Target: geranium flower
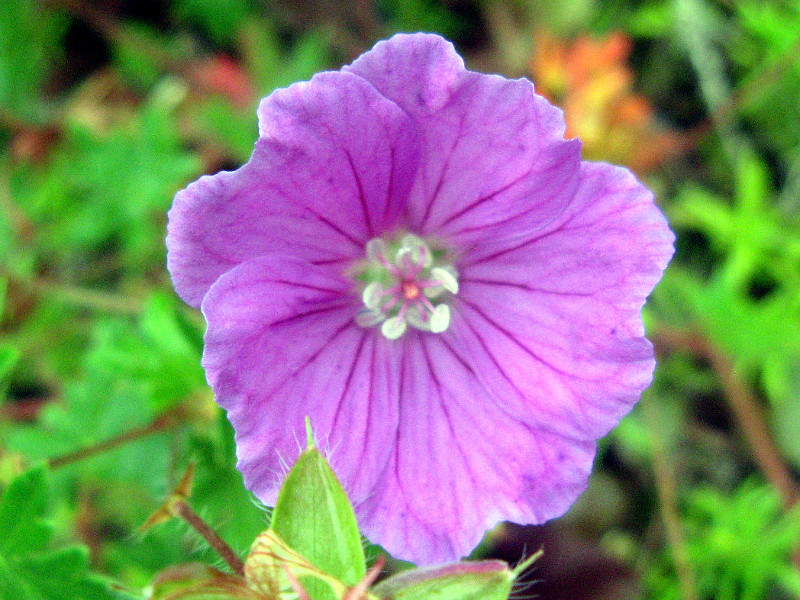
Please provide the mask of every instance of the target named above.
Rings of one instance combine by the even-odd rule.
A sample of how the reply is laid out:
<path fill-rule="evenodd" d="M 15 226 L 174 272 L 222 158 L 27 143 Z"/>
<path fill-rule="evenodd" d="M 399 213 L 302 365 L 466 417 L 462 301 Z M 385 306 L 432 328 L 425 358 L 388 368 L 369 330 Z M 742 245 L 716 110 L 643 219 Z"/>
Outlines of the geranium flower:
<path fill-rule="evenodd" d="M 363 533 L 398 557 L 427 565 L 466 555 L 496 522 L 540 523 L 563 514 L 586 486 L 598 440 L 628 412 L 650 381 L 655 359 L 644 334 L 639 310 L 671 257 L 673 237 L 649 193 L 627 169 L 580 161 L 580 141 L 565 139 L 562 112 L 534 93 L 531 82 L 467 71 L 450 43 L 433 34 L 398 35 L 379 44 L 348 66 L 274 92 L 259 105 L 260 136 L 250 161 L 238 170 L 204 177 L 178 193 L 168 219 L 168 264 L 179 295 L 203 311 L 208 323 L 203 361 L 210 384 L 236 430 L 238 465 L 249 488 L 266 504 L 273 503 L 286 465 L 297 457 L 307 415 L 356 507 Z"/>

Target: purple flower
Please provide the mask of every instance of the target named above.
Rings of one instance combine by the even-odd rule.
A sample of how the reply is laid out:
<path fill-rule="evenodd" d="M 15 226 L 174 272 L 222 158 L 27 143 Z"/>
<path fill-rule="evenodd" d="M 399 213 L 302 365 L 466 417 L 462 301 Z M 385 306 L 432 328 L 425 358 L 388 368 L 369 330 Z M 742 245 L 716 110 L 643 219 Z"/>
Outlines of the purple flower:
<path fill-rule="evenodd" d="M 644 334 L 640 309 L 671 257 L 673 236 L 650 194 L 627 169 L 580 160 L 580 141 L 565 139 L 562 112 L 534 93 L 531 82 L 467 71 L 450 43 L 433 34 L 398 35 L 380 43 L 349 66 L 272 93 L 259 106 L 260 136 L 250 161 L 238 170 L 204 177 L 177 194 L 169 219 L 168 263 L 178 294 L 191 305 L 201 307 L 208 323 L 203 361 L 210 384 L 236 430 L 238 465 L 249 488 L 265 503 L 272 504 L 286 466 L 297 457 L 307 415 L 356 507 L 363 533 L 398 557 L 429 565 L 466 555 L 498 520 L 537 524 L 563 514 L 586 486 L 598 440 L 628 412 L 650 381 L 655 359 Z"/>

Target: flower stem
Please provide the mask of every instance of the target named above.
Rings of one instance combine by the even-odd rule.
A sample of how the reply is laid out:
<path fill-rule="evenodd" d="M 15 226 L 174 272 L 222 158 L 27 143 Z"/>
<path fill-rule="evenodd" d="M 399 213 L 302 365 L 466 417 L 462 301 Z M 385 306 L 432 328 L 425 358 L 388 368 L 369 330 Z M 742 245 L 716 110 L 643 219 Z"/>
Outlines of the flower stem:
<path fill-rule="evenodd" d="M 708 360 L 722 387 L 732 414 L 756 462 L 764 476 L 780 495 L 784 508 L 788 509 L 794 506 L 800 498 L 800 490 L 784 461 L 767 428 L 763 412 L 755 395 L 737 373 L 731 358 L 705 337 L 695 332 L 690 332 L 660 328 L 652 338 L 656 345 L 668 349 L 688 351 Z"/>
<path fill-rule="evenodd" d="M 199 535 L 205 539 L 214 550 L 221 557 L 234 573 L 244 577 L 244 563 L 241 559 L 233 550 L 189 505 L 185 500 L 180 500 L 174 503 L 173 508 L 176 514 L 189 524 Z"/>
<path fill-rule="evenodd" d="M 57 469 L 68 465 L 103 453 L 152 434 L 170 429 L 180 422 L 179 415 L 182 409 L 180 405 L 160 415 L 147 425 L 135 428 L 103 441 L 48 460 L 48 466 L 52 469 Z"/>
<path fill-rule="evenodd" d="M 800 36 L 778 60 L 763 67 L 762 71 L 747 81 L 738 89 L 733 92 L 726 101 L 720 104 L 713 113 L 691 130 L 685 134 L 680 150 L 687 153 L 692 150 L 714 130 L 716 126 L 723 125 L 729 123 L 743 107 L 762 95 L 784 76 L 789 68 L 795 63 L 797 54 L 800 50 Z"/>
<path fill-rule="evenodd" d="M 661 433 L 663 427 L 659 421 L 658 410 L 649 397 L 644 397 L 640 403 L 647 426 L 651 443 L 651 455 L 658 499 L 658 505 L 683 596 L 684 600 L 695 600 L 699 598 L 695 581 L 695 575 L 690 561 L 684 532 L 681 526 L 677 497 L 677 482 L 671 465 L 672 461 Z"/>
<path fill-rule="evenodd" d="M 118 295 L 51 282 L 43 279 L 38 278 L 30 281 L 22 281 L 23 285 L 27 286 L 33 291 L 58 298 L 63 301 L 75 305 L 89 308 L 100 311 L 135 315 L 141 313 L 142 302 Z"/>

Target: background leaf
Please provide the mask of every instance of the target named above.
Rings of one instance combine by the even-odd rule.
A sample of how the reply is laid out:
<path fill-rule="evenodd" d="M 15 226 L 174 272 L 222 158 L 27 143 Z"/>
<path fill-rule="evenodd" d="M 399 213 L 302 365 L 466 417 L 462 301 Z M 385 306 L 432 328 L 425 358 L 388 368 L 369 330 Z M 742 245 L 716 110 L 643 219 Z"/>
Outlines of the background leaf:
<path fill-rule="evenodd" d="M 50 550 L 52 528 L 45 519 L 48 501 L 46 471 L 41 466 L 21 475 L 9 484 L 0 500 L 0 597 L 24 600 L 109 600 L 123 597 L 113 592 L 108 584 L 88 572 L 88 552 L 85 548 L 74 546 Z"/>

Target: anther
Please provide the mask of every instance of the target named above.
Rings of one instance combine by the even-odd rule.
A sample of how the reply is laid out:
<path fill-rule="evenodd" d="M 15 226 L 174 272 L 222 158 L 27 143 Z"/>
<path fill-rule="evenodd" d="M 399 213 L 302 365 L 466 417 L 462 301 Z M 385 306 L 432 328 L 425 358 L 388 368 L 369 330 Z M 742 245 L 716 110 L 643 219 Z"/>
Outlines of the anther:
<path fill-rule="evenodd" d="M 406 331 L 407 325 L 405 319 L 399 316 L 395 316 L 384 321 L 381 327 L 381 331 L 384 336 L 391 340 L 399 338 Z"/>

